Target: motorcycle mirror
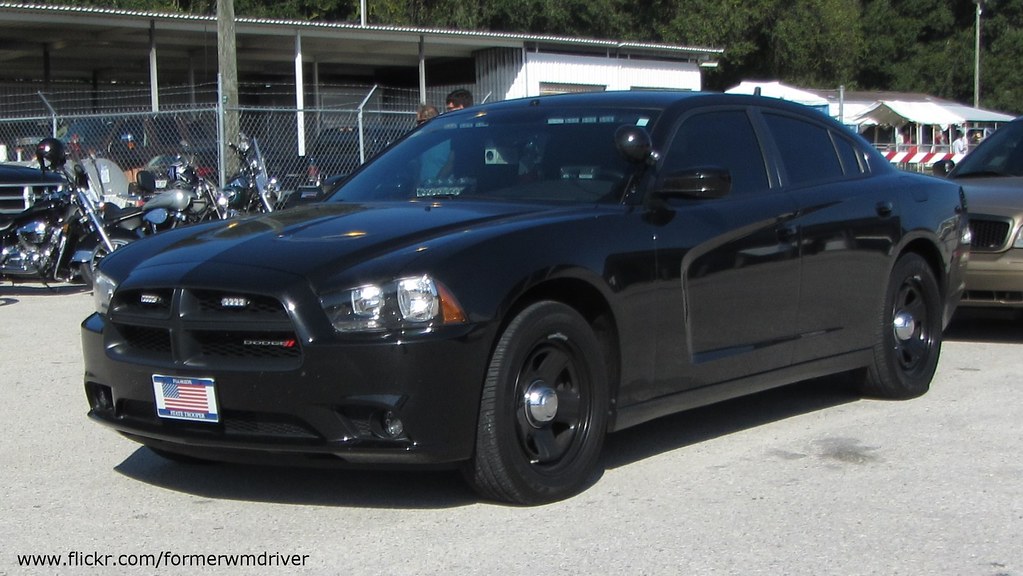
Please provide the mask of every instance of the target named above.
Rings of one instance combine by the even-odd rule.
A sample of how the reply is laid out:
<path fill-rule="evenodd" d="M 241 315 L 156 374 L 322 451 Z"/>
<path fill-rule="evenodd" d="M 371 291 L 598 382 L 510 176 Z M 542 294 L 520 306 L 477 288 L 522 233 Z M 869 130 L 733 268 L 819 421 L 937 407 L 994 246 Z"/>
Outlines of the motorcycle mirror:
<path fill-rule="evenodd" d="M 136 178 L 136 182 L 139 189 L 146 193 L 151 194 L 156 192 L 156 183 L 155 176 L 151 171 L 143 170 L 137 173 Z"/>
<path fill-rule="evenodd" d="M 75 183 L 77 187 L 82 188 L 87 188 L 89 185 L 89 178 L 84 168 L 81 164 L 75 164 L 74 167 Z"/>
<path fill-rule="evenodd" d="M 945 177 L 955 166 L 955 161 L 948 159 L 946 160 L 942 160 L 935 162 L 932 166 L 932 172 L 934 176 Z"/>

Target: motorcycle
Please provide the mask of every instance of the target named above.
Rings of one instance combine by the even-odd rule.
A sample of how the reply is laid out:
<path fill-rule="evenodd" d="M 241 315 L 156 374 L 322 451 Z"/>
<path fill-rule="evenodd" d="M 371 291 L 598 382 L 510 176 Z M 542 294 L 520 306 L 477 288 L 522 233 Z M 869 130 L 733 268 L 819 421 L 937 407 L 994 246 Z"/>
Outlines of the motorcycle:
<path fill-rule="evenodd" d="M 90 194 L 88 175 L 80 163 L 68 170 L 66 153 L 63 143 L 53 138 L 45 138 L 37 145 L 36 156 L 44 176 L 51 173 L 60 176 L 49 180 L 52 184 L 25 210 L 17 214 L 0 216 L 0 277 L 11 279 L 69 282 L 80 281 L 91 287 L 92 271 L 105 256 L 144 234 L 143 212 L 136 209 L 120 209 L 113 205 L 104 212 Z"/>
<path fill-rule="evenodd" d="M 226 219 L 234 214 L 229 205 L 229 197 L 207 178 L 200 176 L 193 163 L 179 156 L 168 168 L 168 182 L 165 189 L 158 192 L 155 175 L 149 171 L 140 171 L 136 178 L 137 187 L 145 199 L 141 206 L 147 220 L 153 224 L 153 232 L 209 220 Z"/>
<path fill-rule="evenodd" d="M 227 196 L 229 209 L 241 213 L 271 212 L 278 208 L 281 197 L 280 188 L 276 179 L 269 177 L 264 156 L 261 152 L 258 142 L 255 138 L 249 139 L 243 133 L 238 144 L 231 143 L 230 147 L 237 154 L 240 167 L 238 172 L 230 177 L 223 191 Z"/>

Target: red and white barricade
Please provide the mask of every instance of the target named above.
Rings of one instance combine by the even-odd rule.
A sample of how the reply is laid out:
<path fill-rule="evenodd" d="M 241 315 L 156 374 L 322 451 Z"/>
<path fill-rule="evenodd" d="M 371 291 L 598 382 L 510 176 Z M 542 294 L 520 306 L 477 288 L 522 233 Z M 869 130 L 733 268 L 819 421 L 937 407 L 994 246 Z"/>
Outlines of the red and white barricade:
<path fill-rule="evenodd" d="M 935 163 L 942 160 L 951 160 L 958 164 L 966 154 L 955 154 L 948 152 L 921 152 L 914 149 L 903 151 L 890 151 L 883 153 L 890 163 L 897 164 L 921 164 L 927 166 L 931 166 Z"/>

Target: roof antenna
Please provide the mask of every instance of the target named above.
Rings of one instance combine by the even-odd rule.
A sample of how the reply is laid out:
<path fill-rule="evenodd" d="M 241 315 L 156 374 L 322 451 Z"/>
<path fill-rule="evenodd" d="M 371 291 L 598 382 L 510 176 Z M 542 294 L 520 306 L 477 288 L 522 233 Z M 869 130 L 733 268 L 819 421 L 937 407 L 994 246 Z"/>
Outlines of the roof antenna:
<path fill-rule="evenodd" d="M 754 96 L 761 96 L 762 94 L 762 87 L 758 86 L 757 85 L 754 89 Z"/>

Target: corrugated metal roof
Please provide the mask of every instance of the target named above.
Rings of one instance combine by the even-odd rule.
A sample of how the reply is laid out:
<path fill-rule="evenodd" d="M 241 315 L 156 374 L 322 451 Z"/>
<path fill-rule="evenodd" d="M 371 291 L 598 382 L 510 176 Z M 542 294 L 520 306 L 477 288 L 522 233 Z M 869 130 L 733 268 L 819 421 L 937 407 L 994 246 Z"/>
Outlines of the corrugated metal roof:
<path fill-rule="evenodd" d="M 498 48 L 554 53 L 587 54 L 615 58 L 656 59 L 679 62 L 716 62 L 723 49 L 614 40 L 471 30 L 462 30 L 330 22 L 238 17 L 234 25 L 239 77 L 286 83 L 293 76 L 296 47 L 300 38 L 303 62 L 316 64 L 321 77 L 340 82 L 389 82 L 410 70 L 418 71 L 421 45 L 429 76 L 443 77 L 453 70 L 470 70 L 477 51 Z M 150 41 L 155 45 L 161 86 L 215 82 L 218 65 L 218 24 L 216 16 L 77 6 L 0 2 L 0 62 L 0 79 L 11 81 L 42 81 L 46 73 L 53 82 L 127 83 L 145 86 L 150 83 Z M 464 73 L 459 77 L 440 80 L 448 84 L 464 82 Z"/>
<path fill-rule="evenodd" d="M 525 43 L 551 44 L 672 53 L 686 53 L 697 55 L 719 56 L 724 49 L 641 42 L 628 42 L 616 40 L 487 31 L 462 30 L 368 24 L 364 26 L 358 23 L 310 21 L 262 18 L 236 17 L 236 27 L 250 25 L 298 29 L 311 31 L 324 30 L 344 30 L 364 32 L 392 33 L 444 37 L 480 39 L 488 46 L 493 40 L 513 40 Z M 41 5 L 0 2 L 0 9 L 47 13 L 57 15 L 98 15 L 153 20 L 171 20 L 209 24 L 218 22 L 216 16 L 176 13 L 125 10 L 125 9 L 82 6 Z"/>

